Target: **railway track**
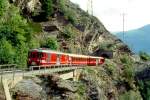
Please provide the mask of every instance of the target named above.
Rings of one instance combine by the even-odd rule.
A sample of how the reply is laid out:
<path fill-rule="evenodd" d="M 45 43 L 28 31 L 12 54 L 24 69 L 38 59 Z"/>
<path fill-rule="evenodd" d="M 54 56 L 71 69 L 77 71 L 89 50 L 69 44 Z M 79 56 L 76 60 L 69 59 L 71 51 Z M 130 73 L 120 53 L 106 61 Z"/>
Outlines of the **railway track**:
<path fill-rule="evenodd" d="M 50 74 L 57 73 L 65 71 L 69 71 L 77 69 L 81 69 L 85 67 L 83 66 L 58 66 L 44 67 L 37 66 L 33 66 L 29 68 L 22 68 L 18 69 L 14 68 L 2 69 L 0 71 L 0 76 L 1 80 L 6 78 L 7 79 L 12 79 L 17 76 L 31 76 L 45 74 Z"/>

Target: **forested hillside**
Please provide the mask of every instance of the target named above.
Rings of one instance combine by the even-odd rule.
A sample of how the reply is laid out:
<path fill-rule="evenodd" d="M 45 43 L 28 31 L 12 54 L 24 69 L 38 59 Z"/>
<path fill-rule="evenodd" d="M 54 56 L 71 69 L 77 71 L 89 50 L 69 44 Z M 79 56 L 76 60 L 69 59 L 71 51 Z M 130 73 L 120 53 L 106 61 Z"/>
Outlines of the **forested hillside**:
<path fill-rule="evenodd" d="M 108 48 L 117 52 L 118 50 L 123 52 L 130 51 L 121 41 L 107 31 L 101 22 L 95 17 L 88 14 L 82 10 L 76 5 L 72 3 L 68 0 L 42 0 L 44 1 L 36 0 L 37 1 L 32 0 L 28 1 L 20 0 L 1 0 L 0 3 L 0 40 L 1 41 L 0 48 L 0 64 L 16 64 L 20 66 L 25 67 L 27 62 L 27 57 L 29 49 L 43 47 L 61 51 L 66 52 L 70 52 L 84 54 L 91 54 L 100 48 L 104 49 Z M 126 51 L 123 50 L 124 46 L 126 49 Z M 65 45 L 65 47 L 62 46 Z"/>

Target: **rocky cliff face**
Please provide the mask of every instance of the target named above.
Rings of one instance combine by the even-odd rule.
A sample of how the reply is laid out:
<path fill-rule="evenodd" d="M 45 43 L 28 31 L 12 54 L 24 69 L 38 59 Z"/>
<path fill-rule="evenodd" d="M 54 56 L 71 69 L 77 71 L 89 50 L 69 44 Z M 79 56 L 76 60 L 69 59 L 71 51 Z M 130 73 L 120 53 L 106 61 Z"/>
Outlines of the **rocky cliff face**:
<path fill-rule="evenodd" d="M 43 21 L 38 22 L 41 24 L 43 31 L 43 33 L 41 34 L 45 35 L 45 37 L 49 36 L 51 37 L 52 36 L 57 37 L 57 38 L 61 45 L 63 41 L 64 42 L 65 42 L 70 50 L 71 51 L 78 53 L 82 53 L 86 54 L 93 53 L 94 51 L 102 48 L 102 50 L 104 46 L 107 47 L 116 52 L 120 51 L 125 52 L 131 52 L 128 47 L 124 44 L 123 45 L 122 41 L 117 38 L 109 32 L 99 20 L 95 17 L 88 14 L 76 5 L 72 3 L 68 0 L 62 0 L 65 1 L 64 6 L 63 4 L 64 8 L 67 8 L 67 10 L 62 10 L 61 6 L 62 6 L 59 2 L 61 1 L 59 0 L 53 0 L 53 10 L 54 10 L 49 20 L 43 22 Z M 16 4 L 23 12 L 25 16 L 27 16 L 33 20 L 34 21 L 39 21 L 36 15 L 38 15 L 38 16 L 43 12 L 42 8 L 42 4 L 40 0 L 13 0 L 12 2 Z M 65 31 L 65 27 L 70 28 L 71 31 L 73 31 L 74 36 L 69 40 L 62 37 L 62 33 L 66 32 Z M 66 18 L 67 14 L 70 15 L 71 16 Z"/>
<path fill-rule="evenodd" d="M 38 0 L 10 0 L 10 2 L 15 4 L 16 6 L 21 7 L 19 8 L 23 11 L 25 11 L 27 12 L 23 12 L 27 14 L 28 13 L 36 12 L 41 9 L 41 2 Z"/>

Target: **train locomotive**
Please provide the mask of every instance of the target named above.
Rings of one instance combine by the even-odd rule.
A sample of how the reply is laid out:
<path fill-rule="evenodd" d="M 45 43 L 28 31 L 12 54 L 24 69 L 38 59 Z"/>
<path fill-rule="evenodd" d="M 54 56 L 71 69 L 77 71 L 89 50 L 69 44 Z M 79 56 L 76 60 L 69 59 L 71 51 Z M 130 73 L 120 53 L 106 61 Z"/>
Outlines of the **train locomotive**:
<path fill-rule="evenodd" d="M 66 53 L 59 52 L 51 50 L 45 49 L 32 49 L 29 51 L 28 58 L 28 66 L 36 66 L 45 67 L 58 66 L 62 65 L 60 66 L 70 65 L 79 66 L 81 65 L 94 66 L 103 64 L 105 61 L 106 60 L 102 57 L 91 56 L 83 55 L 74 54 Z"/>

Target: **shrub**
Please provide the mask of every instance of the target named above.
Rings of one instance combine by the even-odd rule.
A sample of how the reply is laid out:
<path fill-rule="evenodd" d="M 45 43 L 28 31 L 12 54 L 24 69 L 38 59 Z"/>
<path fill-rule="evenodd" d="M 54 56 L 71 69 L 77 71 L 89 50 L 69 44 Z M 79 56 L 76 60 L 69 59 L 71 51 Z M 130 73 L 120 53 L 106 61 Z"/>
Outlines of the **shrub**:
<path fill-rule="evenodd" d="M 84 84 L 80 83 L 79 82 L 78 90 L 77 91 L 80 96 L 84 96 L 86 90 L 86 86 Z"/>
<path fill-rule="evenodd" d="M 139 92 L 137 91 L 129 91 L 127 92 L 126 92 L 123 94 L 119 96 L 119 100 L 142 100 L 142 98 Z"/>
<path fill-rule="evenodd" d="M 0 17 L 5 13 L 8 7 L 8 0 L 0 0 Z"/>
<path fill-rule="evenodd" d="M 74 25 L 76 25 L 77 21 L 76 15 L 74 11 L 70 9 L 68 9 L 66 13 L 65 14 L 65 15 L 70 22 Z"/>
<path fill-rule="evenodd" d="M 46 39 L 46 41 L 42 46 L 42 47 L 47 48 L 49 48 L 53 50 L 57 50 L 58 48 L 58 43 L 55 38 L 50 38 L 50 37 Z"/>
<path fill-rule="evenodd" d="M 66 6 L 66 0 L 60 0 L 59 3 L 60 9 L 63 13 L 66 9 L 65 4 Z"/>
<path fill-rule="evenodd" d="M 75 11 L 70 8 L 71 7 L 66 6 L 67 3 L 66 0 L 60 0 L 59 3 L 60 9 L 62 13 L 64 13 L 65 18 L 70 21 L 73 25 L 76 25 L 77 21 L 77 19 Z"/>
<path fill-rule="evenodd" d="M 3 37 L 0 41 L 0 64 L 10 64 L 14 63 L 14 57 L 15 53 L 13 48 L 11 44 L 4 38 Z"/>
<path fill-rule="evenodd" d="M 110 62 L 107 61 L 106 66 L 105 68 L 108 74 L 108 75 L 112 75 L 116 74 L 116 65 L 112 62 L 108 61 Z"/>
<path fill-rule="evenodd" d="M 100 49 L 105 50 L 113 51 L 114 47 L 112 43 L 106 42 L 102 43 L 99 45 L 99 47 Z"/>
<path fill-rule="evenodd" d="M 127 55 L 123 55 L 120 60 L 123 64 L 124 65 L 123 74 L 123 78 L 124 76 L 126 83 L 127 81 L 129 85 L 132 89 L 133 87 L 133 85 L 135 84 L 133 84 L 135 73 L 133 65 L 134 67 L 134 63 L 132 59 Z"/>
<path fill-rule="evenodd" d="M 127 55 L 122 55 L 120 59 L 121 63 L 126 64 L 133 64 L 133 60 Z"/>
<path fill-rule="evenodd" d="M 129 64 L 125 64 L 124 67 L 124 73 L 123 74 L 127 81 L 130 82 L 134 80 L 134 76 L 135 74 L 134 70 L 133 65 Z M 131 84 L 130 83 L 130 85 L 131 85 Z"/>
<path fill-rule="evenodd" d="M 150 100 L 150 81 L 148 80 L 139 80 L 137 81 L 139 88 L 139 89 L 143 98 L 143 100 Z"/>
<path fill-rule="evenodd" d="M 42 32 L 42 28 L 41 24 L 33 22 L 29 22 L 29 27 L 32 27 L 33 31 L 37 33 L 38 33 Z"/>
<path fill-rule="evenodd" d="M 43 14 L 45 18 L 48 18 L 53 12 L 53 4 L 52 0 L 42 0 L 42 10 L 44 11 Z"/>
<path fill-rule="evenodd" d="M 66 28 L 65 26 L 63 33 L 61 35 L 66 39 L 70 39 L 74 37 L 74 32 L 71 26 L 67 26 Z"/>
<path fill-rule="evenodd" d="M 27 65 L 27 61 L 29 46 L 28 48 L 27 44 L 23 43 L 19 45 L 16 47 L 15 63 L 18 65 L 22 65 L 20 66 L 18 67 L 26 67 Z"/>
<path fill-rule="evenodd" d="M 150 61 L 150 55 L 148 55 L 148 54 L 144 52 L 140 52 L 139 54 L 141 59 L 144 61 Z"/>

